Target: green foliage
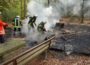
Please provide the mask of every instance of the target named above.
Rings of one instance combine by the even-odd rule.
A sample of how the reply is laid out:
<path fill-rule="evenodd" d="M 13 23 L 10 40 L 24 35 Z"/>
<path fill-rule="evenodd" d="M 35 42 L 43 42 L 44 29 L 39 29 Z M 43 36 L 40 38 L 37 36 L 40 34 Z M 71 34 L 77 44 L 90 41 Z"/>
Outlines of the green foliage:
<path fill-rule="evenodd" d="M 10 9 L 7 9 L 2 12 L 3 20 L 8 22 L 12 19 L 11 18 L 15 17 L 17 13 L 13 8 L 8 8 Z"/>
<path fill-rule="evenodd" d="M 2 13 L 3 17 L 3 19 L 4 21 L 11 22 L 14 17 L 18 15 L 20 15 L 20 5 L 17 4 L 16 6 L 11 6 L 7 9 L 4 9 Z"/>
<path fill-rule="evenodd" d="M 26 13 L 24 11 L 24 7 L 25 9 L 23 2 L 24 4 L 24 0 L 0 0 L 0 12 L 2 12 L 2 19 L 7 22 L 11 22 L 15 16 L 19 15 L 20 17 L 20 15 L 23 16 L 25 15 L 22 13 Z M 22 3 L 22 4 L 21 5 L 21 3 Z M 21 12 L 21 10 L 22 10 L 22 11 Z M 24 15 L 21 15 L 22 14 Z"/>

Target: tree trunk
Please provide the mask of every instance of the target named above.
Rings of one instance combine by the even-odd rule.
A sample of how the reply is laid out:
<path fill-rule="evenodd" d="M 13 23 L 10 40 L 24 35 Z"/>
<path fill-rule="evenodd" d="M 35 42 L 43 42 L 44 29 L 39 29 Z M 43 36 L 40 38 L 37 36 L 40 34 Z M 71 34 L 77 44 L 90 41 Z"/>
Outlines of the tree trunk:
<path fill-rule="evenodd" d="M 23 15 L 22 14 L 23 9 L 22 6 L 23 2 L 22 4 L 22 0 L 21 1 L 21 19 Z"/>
<path fill-rule="evenodd" d="M 48 0 L 48 7 L 50 3 L 50 0 Z"/>
<path fill-rule="evenodd" d="M 83 1 L 81 5 L 81 23 L 84 23 L 84 0 Z"/>
<path fill-rule="evenodd" d="M 26 0 L 24 0 L 24 19 L 26 15 L 26 8 L 27 8 L 26 4 Z"/>

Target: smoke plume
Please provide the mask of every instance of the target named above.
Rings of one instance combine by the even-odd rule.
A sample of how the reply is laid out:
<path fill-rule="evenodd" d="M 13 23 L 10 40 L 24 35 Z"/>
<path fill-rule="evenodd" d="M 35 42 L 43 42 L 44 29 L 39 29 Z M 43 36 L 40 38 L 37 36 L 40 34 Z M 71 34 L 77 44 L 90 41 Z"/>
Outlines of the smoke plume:
<path fill-rule="evenodd" d="M 60 16 L 61 18 L 60 11 L 56 10 L 59 8 L 55 8 L 55 7 L 51 5 L 47 7 L 45 6 L 43 5 L 45 4 L 40 4 L 40 3 L 34 0 L 32 0 L 32 2 L 31 0 L 29 4 L 28 2 L 28 8 L 27 6 L 28 12 L 28 14 L 31 16 L 35 15 L 36 16 L 37 16 L 36 24 L 38 25 L 39 23 L 43 21 L 44 22 L 46 22 L 45 26 L 46 30 L 50 30 L 54 27 L 56 22 L 59 22 Z"/>
<path fill-rule="evenodd" d="M 27 6 L 27 11 L 28 9 L 27 15 L 30 16 L 37 16 L 36 23 L 36 24 L 35 28 L 31 28 L 28 23 L 29 22 L 29 18 L 26 18 L 23 22 L 23 30 L 22 31 L 25 35 L 26 33 L 26 40 L 30 42 L 28 43 L 32 43 L 34 41 L 40 42 L 44 40 L 45 38 L 46 37 L 50 35 L 51 34 L 53 33 L 50 33 L 54 30 L 53 29 L 56 23 L 59 22 L 60 17 L 61 19 L 60 10 L 61 10 L 60 7 L 57 6 L 59 5 L 57 1 L 54 5 L 53 3 L 49 5 L 46 6 L 46 4 L 42 2 L 41 2 L 38 0 L 30 0 L 30 1 Z M 37 27 L 40 22 L 42 22 L 42 21 L 46 23 L 45 26 L 46 31 L 52 31 L 50 32 L 47 32 L 43 33 L 43 34 L 37 31 Z"/>
<path fill-rule="evenodd" d="M 27 35 L 27 39 L 32 41 L 33 40 L 39 40 L 37 41 L 44 39 L 45 36 L 42 34 L 41 34 L 37 31 L 37 27 L 39 23 L 43 21 L 44 22 L 46 22 L 45 27 L 47 31 L 53 31 L 53 29 L 56 23 L 60 21 L 58 20 L 60 20 L 62 16 L 66 15 L 68 11 L 69 11 L 74 14 L 77 14 L 78 16 L 79 13 L 82 1 L 83 0 L 49 0 L 50 1 L 48 4 L 48 0 L 34 0 L 30 0 L 27 6 L 27 12 L 28 10 L 27 15 L 32 16 L 37 16 L 36 25 L 37 26 L 33 29 L 29 29 L 28 24 L 28 17 L 26 21 L 25 19 L 25 24 L 23 24 L 23 30 L 24 28 L 23 32 Z"/>

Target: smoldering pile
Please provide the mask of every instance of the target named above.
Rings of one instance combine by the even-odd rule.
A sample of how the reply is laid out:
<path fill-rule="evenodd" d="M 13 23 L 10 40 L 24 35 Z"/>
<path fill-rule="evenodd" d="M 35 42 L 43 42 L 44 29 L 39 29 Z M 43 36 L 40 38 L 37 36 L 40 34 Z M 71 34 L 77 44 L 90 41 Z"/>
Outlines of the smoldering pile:
<path fill-rule="evenodd" d="M 58 34 L 56 38 L 55 44 L 52 48 L 65 51 L 67 54 L 74 53 L 79 53 L 90 54 L 90 29 L 89 31 L 90 27 L 90 26 L 82 25 L 67 25 L 67 27 L 66 25 L 64 29 L 67 30 L 69 30 L 69 34 L 68 32 L 64 33 L 58 33 L 62 31 L 57 31 Z"/>

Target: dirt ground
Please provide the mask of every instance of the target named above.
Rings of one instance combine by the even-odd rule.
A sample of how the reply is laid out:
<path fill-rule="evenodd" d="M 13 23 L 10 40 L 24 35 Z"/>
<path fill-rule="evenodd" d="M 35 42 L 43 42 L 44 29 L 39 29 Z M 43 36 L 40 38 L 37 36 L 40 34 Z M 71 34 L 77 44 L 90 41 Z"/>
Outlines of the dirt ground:
<path fill-rule="evenodd" d="M 40 61 L 40 59 L 36 61 L 31 64 L 27 64 L 30 65 L 90 65 L 90 56 L 88 56 L 80 54 L 72 54 L 68 56 L 67 56 L 61 52 L 50 51 L 48 54 L 47 59 L 43 60 L 41 59 Z"/>

